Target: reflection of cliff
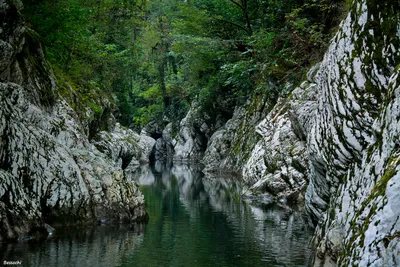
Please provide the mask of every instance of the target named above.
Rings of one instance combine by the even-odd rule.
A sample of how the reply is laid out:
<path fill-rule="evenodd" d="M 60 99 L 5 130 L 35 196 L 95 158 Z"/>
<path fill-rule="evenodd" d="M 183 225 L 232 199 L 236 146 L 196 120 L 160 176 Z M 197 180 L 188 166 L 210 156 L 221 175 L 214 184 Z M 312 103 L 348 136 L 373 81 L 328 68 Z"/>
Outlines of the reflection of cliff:
<path fill-rule="evenodd" d="M 197 192 L 204 191 L 202 188 L 201 178 L 203 175 L 197 168 L 187 165 L 167 166 L 165 163 L 157 162 L 150 169 L 147 165 L 143 165 L 133 170 L 129 170 L 129 173 L 126 172 L 127 176 L 136 181 L 140 185 L 144 186 L 148 186 L 153 185 L 158 182 L 161 182 L 163 186 L 166 189 L 170 191 L 176 189 L 174 188 L 175 182 L 178 186 L 177 190 L 178 189 L 180 197 L 187 200 L 196 198 Z"/>
<path fill-rule="evenodd" d="M 72 230 L 76 233 L 72 236 L 70 233 L 71 229 L 65 229 L 65 236 L 58 231 L 58 236 L 48 240 L 44 243 L 21 243 L 0 245 L 0 262 L 7 261 L 22 260 L 22 266 L 41 267 L 52 267 L 91 266 L 102 267 L 117 266 L 121 265 L 125 257 L 128 257 L 133 251 L 139 247 L 143 240 L 144 225 L 136 225 L 130 228 L 127 226 L 102 226 L 94 228 L 90 230 L 86 229 L 81 231 L 77 229 Z"/>
<path fill-rule="evenodd" d="M 129 179 L 134 180 L 137 184 L 142 185 L 150 185 L 154 184 L 155 180 L 155 179 L 154 175 L 152 171 L 149 167 L 145 165 L 140 165 L 142 166 L 132 168 L 128 168 L 124 170 L 125 176 Z"/>
<path fill-rule="evenodd" d="M 277 262 L 283 265 L 294 265 L 297 261 L 308 262 L 307 256 L 310 252 L 309 248 L 304 245 L 308 243 L 308 237 L 312 232 L 307 233 L 307 226 L 302 212 L 280 207 L 275 204 L 259 206 L 243 202 L 240 198 L 242 190 L 240 185 L 236 181 L 223 178 L 203 178 L 204 187 L 209 196 L 209 202 L 215 211 L 221 211 L 227 218 L 227 219 L 237 232 L 236 235 L 240 237 L 247 237 L 251 236 L 257 244 L 264 252 L 264 260 Z"/>
<path fill-rule="evenodd" d="M 310 250 L 306 244 L 308 244 L 308 238 L 312 233 L 312 231 L 308 229 L 302 212 L 290 210 L 286 210 L 275 205 L 265 208 L 250 206 L 251 212 L 256 221 L 256 226 L 254 230 L 254 235 L 258 240 L 258 242 L 273 253 L 266 255 L 266 257 L 272 257 L 279 263 L 291 265 L 296 262 L 290 262 L 288 255 L 293 259 L 297 260 L 302 259 L 307 263 L 309 259 L 304 255 L 309 255 Z M 304 235 L 304 231 L 308 233 L 308 235 Z"/>
<path fill-rule="evenodd" d="M 203 174 L 195 167 L 186 165 L 176 165 L 171 168 L 170 172 L 170 176 L 169 180 L 176 181 L 179 192 L 179 200 L 185 208 L 186 211 L 189 215 L 192 221 L 197 220 L 200 218 L 202 210 L 206 205 L 207 195 L 204 189 L 202 181 Z M 165 175 L 163 181 L 167 180 Z"/>
<path fill-rule="evenodd" d="M 202 196 L 204 197 L 204 190 L 201 177 L 202 178 L 203 174 L 199 171 L 189 166 L 185 165 L 179 165 L 177 166 L 173 166 L 171 170 L 171 177 L 176 179 L 179 187 L 180 199 L 184 202 L 190 202 L 195 200 Z"/>
<path fill-rule="evenodd" d="M 239 201 L 241 193 L 241 187 L 238 183 L 228 179 L 222 178 L 214 178 L 216 177 L 211 178 L 205 177 L 203 180 L 204 187 L 207 192 L 209 196 L 209 200 L 211 205 L 215 211 L 223 211 L 225 212 L 230 211 L 234 211 Z"/>
<path fill-rule="evenodd" d="M 310 253 L 308 246 L 308 238 L 312 233 L 307 230 L 307 226 L 303 216 L 303 212 L 277 206 L 276 204 L 259 206 L 245 202 L 242 198 L 242 185 L 235 179 L 228 179 L 224 177 L 205 177 L 195 166 L 179 165 L 171 167 L 155 166 L 152 171 L 143 167 L 137 173 L 136 180 L 143 185 L 153 184 L 148 190 L 161 190 L 161 204 L 157 204 L 163 206 L 162 214 L 152 214 L 152 208 L 148 207 L 150 214 L 150 223 L 157 223 L 162 236 L 171 235 L 164 226 L 172 227 L 178 236 L 190 239 L 192 227 L 197 228 L 195 235 L 199 235 L 205 240 L 212 240 L 213 247 L 216 243 L 245 257 L 261 259 L 273 265 L 286 265 L 291 266 L 307 264 Z M 186 225 L 179 216 L 177 221 L 173 223 L 167 219 L 166 214 L 184 214 L 190 219 L 190 224 Z M 157 245 L 158 241 L 154 239 L 152 245 Z M 148 198 L 149 191 L 144 190 L 145 194 Z M 179 225 L 178 229 L 174 228 L 175 223 Z M 252 253 L 244 252 L 251 248 Z M 215 253 L 211 248 L 208 253 Z M 208 246 L 212 243 L 206 243 L 202 245 Z M 238 244 L 244 248 L 236 248 Z M 193 243 L 193 248 L 197 247 Z"/>

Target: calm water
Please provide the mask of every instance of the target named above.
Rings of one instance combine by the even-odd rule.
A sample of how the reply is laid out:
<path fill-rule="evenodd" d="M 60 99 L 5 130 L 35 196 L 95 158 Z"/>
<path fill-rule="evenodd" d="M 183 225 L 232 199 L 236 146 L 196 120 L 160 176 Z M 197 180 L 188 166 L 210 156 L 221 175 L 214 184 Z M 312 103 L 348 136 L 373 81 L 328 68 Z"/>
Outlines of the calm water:
<path fill-rule="evenodd" d="M 132 176 L 140 185 L 145 196 L 150 219 L 148 225 L 120 226 L 101 226 L 91 229 L 67 229 L 63 232 L 59 231 L 43 243 L 24 243 L 0 245 L 0 265 L 6 260 L 21 260 L 23 266 L 122 266 L 126 267 L 131 266 L 308 266 L 310 251 L 307 244 L 313 232 L 306 226 L 302 212 L 273 205 L 258 205 L 249 203 L 240 198 L 241 189 L 240 184 L 227 179 L 203 177 L 202 173 L 187 166 L 175 166 L 169 169 L 158 168 L 151 170 L 147 167 L 142 167 Z"/>

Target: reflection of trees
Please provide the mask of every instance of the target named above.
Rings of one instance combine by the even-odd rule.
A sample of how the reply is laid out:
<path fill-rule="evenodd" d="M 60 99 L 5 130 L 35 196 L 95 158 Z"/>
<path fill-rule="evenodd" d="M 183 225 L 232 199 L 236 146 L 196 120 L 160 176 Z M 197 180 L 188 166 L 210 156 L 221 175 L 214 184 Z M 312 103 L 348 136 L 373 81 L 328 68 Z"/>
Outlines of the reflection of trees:
<path fill-rule="evenodd" d="M 42 267 L 43 266 L 50 267 L 93 266 L 104 267 L 120 265 L 125 257 L 132 253 L 143 242 L 144 225 L 129 226 L 101 226 L 89 230 L 71 229 L 65 229 L 65 233 L 61 233 L 58 229 L 55 236 L 43 243 L 33 243 L 35 244 L 26 243 L 6 244 L 0 245 L 0 260 L 2 264 L 4 260 L 10 261 L 15 260 L 22 260 L 22 266 Z"/>

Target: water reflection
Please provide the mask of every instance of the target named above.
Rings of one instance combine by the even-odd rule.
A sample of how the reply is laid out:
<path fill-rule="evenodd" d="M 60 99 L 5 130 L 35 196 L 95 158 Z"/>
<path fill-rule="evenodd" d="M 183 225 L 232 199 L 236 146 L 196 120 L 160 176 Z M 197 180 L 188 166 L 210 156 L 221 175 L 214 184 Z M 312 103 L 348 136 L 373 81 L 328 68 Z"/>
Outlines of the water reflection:
<path fill-rule="evenodd" d="M 137 175 L 136 181 L 143 186 L 150 215 L 150 220 L 142 246 L 134 254 L 132 259 L 144 260 L 147 251 L 153 247 L 159 247 L 158 259 L 148 263 L 152 266 L 206 266 L 210 265 L 225 266 L 307 266 L 310 253 L 308 244 L 312 231 L 307 228 L 302 211 L 285 207 L 281 207 L 275 204 L 265 205 L 244 202 L 241 197 L 242 187 L 239 181 L 227 177 L 221 178 L 205 177 L 196 166 L 181 165 L 168 167 L 155 165 L 152 174 L 144 179 L 142 175 Z M 157 236 L 166 239 L 165 243 L 157 242 Z M 154 241 L 146 240 L 147 235 L 153 235 Z M 158 233 L 151 233 L 151 229 L 157 229 Z M 186 253 L 189 261 L 181 256 Z M 157 198 L 157 207 L 152 206 Z M 143 168 L 139 173 L 144 173 Z"/>
<path fill-rule="evenodd" d="M 185 165 L 176 166 L 157 164 L 151 168 L 143 166 L 129 172 L 129 177 L 138 183 L 145 196 L 150 219 L 146 226 L 100 226 L 89 230 L 67 229 L 63 232 L 59 231 L 50 239 L 43 243 L 32 244 L 23 243 L 0 246 L 0 260 L 23 260 L 23 266 L 168 266 L 307 266 L 310 253 L 308 243 L 312 233 L 307 227 L 301 211 L 275 205 L 259 205 L 244 201 L 241 197 L 242 187 L 239 181 L 228 177 L 220 178 L 204 176 L 198 167 Z"/>
<path fill-rule="evenodd" d="M 95 266 L 103 267 L 123 265 L 123 257 L 128 254 L 139 246 L 143 240 L 144 225 L 120 226 L 110 226 L 104 225 L 89 229 L 83 229 L 66 227 L 65 229 L 58 229 L 53 236 L 44 242 L 36 243 L 23 242 L 12 244 L 0 244 L 0 262 L 9 261 L 22 261 L 22 266 L 48 267 Z"/>

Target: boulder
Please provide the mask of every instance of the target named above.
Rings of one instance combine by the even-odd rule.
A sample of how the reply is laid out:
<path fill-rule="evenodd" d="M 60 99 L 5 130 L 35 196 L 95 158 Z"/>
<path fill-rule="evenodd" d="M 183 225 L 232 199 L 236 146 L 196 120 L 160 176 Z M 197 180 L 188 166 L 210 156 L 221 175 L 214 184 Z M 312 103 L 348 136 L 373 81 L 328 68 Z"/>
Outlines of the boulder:
<path fill-rule="evenodd" d="M 100 132 L 93 143 L 96 147 L 98 149 L 107 155 L 107 156 L 115 161 L 115 166 L 124 169 L 130 165 L 137 165 L 147 163 L 149 162 L 152 151 L 156 141 L 151 137 L 142 134 L 140 135 L 130 129 L 124 127 L 117 123 L 116 123 L 114 128 L 110 132 L 104 131 Z"/>

